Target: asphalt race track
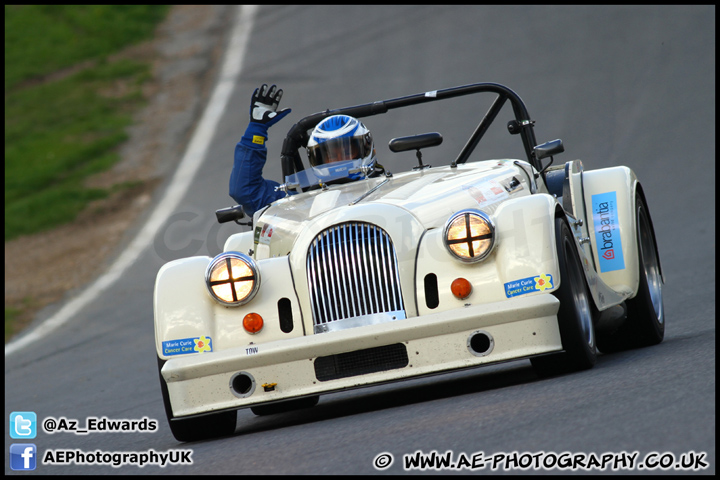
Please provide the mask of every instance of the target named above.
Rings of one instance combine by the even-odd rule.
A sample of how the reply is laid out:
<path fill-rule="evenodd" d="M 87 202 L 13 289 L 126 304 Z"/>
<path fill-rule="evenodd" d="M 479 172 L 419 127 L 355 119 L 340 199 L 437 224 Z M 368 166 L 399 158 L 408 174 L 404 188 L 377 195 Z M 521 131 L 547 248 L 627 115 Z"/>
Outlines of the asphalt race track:
<path fill-rule="evenodd" d="M 654 453 L 656 459 L 703 459 L 705 470 L 643 469 L 633 473 L 715 473 L 715 7 L 473 7 L 449 6 L 337 7 L 263 6 L 256 13 L 240 78 L 197 177 L 155 239 L 118 281 L 59 329 L 5 358 L 5 425 L 12 411 L 34 411 L 40 423 L 48 417 L 86 422 L 87 417 L 158 420 L 156 433 L 40 433 L 33 441 L 40 455 L 63 449 L 90 452 L 140 452 L 191 449 L 192 466 L 38 465 L 35 474 L 403 474 L 403 456 L 416 452 L 489 457 L 502 452 L 511 454 L 508 473 L 544 473 L 548 470 L 520 470 L 532 458 L 521 454 L 551 453 L 636 455 L 637 462 Z M 234 437 L 179 445 L 167 427 L 157 376 L 152 321 L 152 294 L 156 272 L 167 260 L 193 255 L 216 255 L 227 237 L 241 227 L 215 224 L 214 210 L 234 204 L 227 193 L 234 146 L 246 128 L 251 91 L 262 82 L 277 83 L 285 92 L 281 105 L 294 111 L 271 130 L 266 177 L 281 181 L 279 153 L 286 130 L 306 114 L 477 82 L 499 82 L 515 90 L 528 106 L 539 142 L 561 138 L 566 150 L 555 162 L 581 158 L 586 170 L 624 164 L 635 170 L 643 185 L 655 225 L 665 278 L 664 295 L 667 325 L 664 343 L 654 347 L 600 356 L 594 370 L 540 381 L 527 361 L 325 396 L 315 408 L 260 418 L 241 410 Z M 446 141 L 423 157 L 432 165 L 449 164 L 488 107 L 462 100 L 454 117 L 440 118 L 426 106 L 404 116 L 379 115 L 365 121 L 374 134 L 381 162 L 391 171 L 407 170 L 416 163 L 414 153 L 392 154 L 386 146 L 391 137 L 440 130 Z M 373 463 L 382 452 L 395 458 L 389 467 L 378 472 Z M 482 148 L 480 153 L 490 159 L 523 153 Z M 6 474 L 13 474 L 8 458 L 12 440 L 5 430 Z M 490 465 L 473 473 L 493 473 Z"/>

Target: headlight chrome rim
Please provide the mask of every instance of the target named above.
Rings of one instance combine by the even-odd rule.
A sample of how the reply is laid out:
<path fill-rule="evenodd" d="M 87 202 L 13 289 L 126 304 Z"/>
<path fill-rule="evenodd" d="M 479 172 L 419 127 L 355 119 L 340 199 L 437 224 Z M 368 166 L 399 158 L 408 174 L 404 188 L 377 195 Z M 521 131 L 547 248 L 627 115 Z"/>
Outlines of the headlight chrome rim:
<path fill-rule="evenodd" d="M 244 305 L 253 299 L 259 289 L 260 283 L 260 272 L 255 261 L 248 255 L 238 252 L 224 252 L 215 257 L 208 266 L 205 273 L 205 282 L 209 293 L 213 299 L 222 305 L 232 307 Z M 250 275 L 238 276 L 232 275 L 233 268 L 237 268 L 238 264 L 232 260 L 241 261 L 250 272 Z M 229 300 L 223 298 L 212 289 L 218 286 L 229 285 L 230 295 L 226 296 L 233 299 Z M 254 281 L 248 292 L 241 297 L 236 284 L 249 281 Z M 227 278 L 212 279 L 213 273 L 219 268 L 223 268 L 223 263 L 225 269 L 230 271 L 231 274 L 227 274 Z M 237 267 L 233 267 L 234 262 Z"/>
<path fill-rule="evenodd" d="M 443 232 L 443 242 L 448 252 L 455 258 L 465 263 L 476 263 L 485 259 L 491 254 L 495 247 L 496 231 L 495 225 L 491 217 L 487 214 L 479 210 L 471 209 L 464 209 L 453 214 L 446 223 Z M 450 230 L 455 222 L 464 216 L 467 230 L 466 237 L 451 240 L 448 238 Z M 471 230 L 468 226 L 471 216 L 479 218 L 486 226 L 489 232 L 484 234 L 473 236 Z M 479 254 L 474 254 L 473 241 L 481 241 L 489 240 L 490 245 Z M 464 243 L 468 245 L 469 256 L 463 256 L 457 253 L 451 246 Z"/>

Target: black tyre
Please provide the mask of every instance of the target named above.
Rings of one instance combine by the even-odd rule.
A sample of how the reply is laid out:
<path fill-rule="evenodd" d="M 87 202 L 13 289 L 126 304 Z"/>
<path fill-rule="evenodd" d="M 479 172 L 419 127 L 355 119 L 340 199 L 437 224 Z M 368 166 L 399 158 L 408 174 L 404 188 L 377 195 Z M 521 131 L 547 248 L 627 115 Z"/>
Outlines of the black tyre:
<path fill-rule="evenodd" d="M 605 353 L 643 347 L 658 344 L 664 339 L 665 317 L 662 290 L 663 279 L 661 273 L 659 256 L 657 251 L 654 231 L 648 209 L 642 197 L 638 195 L 636 199 L 636 206 L 639 270 L 639 281 L 638 292 L 635 297 L 625 302 L 627 307 L 627 317 L 617 330 L 598 335 L 598 348 Z"/>
<path fill-rule="evenodd" d="M 272 404 L 251 407 L 251 411 L 258 416 L 262 416 L 276 414 L 301 409 L 314 407 L 319 402 L 319 395 L 315 395 L 298 399 L 290 400 Z"/>
<path fill-rule="evenodd" d="M 158 369 L 164 406 L 171 431 L 176 440 L 183 442 L 189 442 L 231 435 L 235 431 L 237 420 L 237 411 L 226 411 L 218 413 L 205 415 L 201 417 L 182 419 L 174 418 L 169 398 L 169 395 L 166 383 L 160 371 L 165 361 L 158 357 Z"/>
<path fill-rule="evenodd" d="M 541 376 L 555 375 L 592 368 L 596 364 L 597 352 L 594 324 L 596 310 L 589 292 L 573 235 L 565 220 L 558 218 L 555 222 L 556 241 L 560 275 L 560 286 L 553 294 L 561 302 L 558 314 L 559 327 L 564 351 L 556 354 L 532 358 L 531 362 L 537 374 Z"/>

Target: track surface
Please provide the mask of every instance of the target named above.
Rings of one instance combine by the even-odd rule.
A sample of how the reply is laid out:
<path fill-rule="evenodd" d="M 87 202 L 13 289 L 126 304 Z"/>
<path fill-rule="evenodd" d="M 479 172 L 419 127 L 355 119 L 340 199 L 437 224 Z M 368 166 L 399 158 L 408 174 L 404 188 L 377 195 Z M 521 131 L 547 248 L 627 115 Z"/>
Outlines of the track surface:
<path fill-rule="evenodd" d="M 5 358 L 5 419 L 14 411 L 35 411 L 39 421 L 47 417 L 78 419 L 82 425 L 87 417 L 159 420 L 156 433 L 39 434 L 34 441 L 41 455 L 49 449 L 128 451 L 191 449 L 194 465 L 165 468 L 97 465 L 37 466 L 36 474 L 186 473 L 191 474 L 372 474 L 375 455 L 389 451 L 396 459 L 387 473 L 403 473 L 402 456 L 416 451 L 493 454 L 499 452 L 639 452 L 639 460 L 649 453 L 706 452 L 707 473 L 715 473 L 715 7 L 287 7 L 263 6 L 256 16 L 242 75 L 193 188 L 177 206 L 176 214 L 123 278 L 58 331 Z M 234 146 L 245 128 L 251 90 L 263 82 L 275 82 L 286 91 L 281 106 L 294 108 L 289 117 L 271 129 L 266 176 L 280 181 L 279 151 L 286 129 L 305 115 L 329 108 L 363 103 L 480 81 L 504 83 L 521 95 L 534 119 L 539 142 L 562 137 L 567 152 L 556 160 L 583 159 L 586 170 L 624 164 L 634 169 L 644 186 L 655 225 L 665 276 L 666 336 L 660 346 L 600 357 L 594 370 L 545 380 L 538 380 L 527 361 L 323 397 L 314 409 L 262 418 L 241 410 L 235 436 L 206 442 L 178 445 L 167 427 L 159 391 L 153 342 L 152 293 L 156 271 L 168 260 L 195 254 L 217 254 L 233 227 L 215 227 L 213 210 L 233 204 L 226 193 Z M 386 146 L 390 136 L 441 130 L 447 142 L 427 152 L 428 163 L 442 165 L 474 127 L 486 106 L 460 105 L 460 114 L 438 123 L 431 110 L 407 117 L 378 116 L 365 122 L 374 133 L 381 162 L 393 172 L 408 169 L 416 162 L 412 154 L 393 155 Z M 6 432 L 6 473 L 10 473 L 9 458 L 10 439 Z M 507 151 L 487 151 L 488 158 L 508 155 Z"/>

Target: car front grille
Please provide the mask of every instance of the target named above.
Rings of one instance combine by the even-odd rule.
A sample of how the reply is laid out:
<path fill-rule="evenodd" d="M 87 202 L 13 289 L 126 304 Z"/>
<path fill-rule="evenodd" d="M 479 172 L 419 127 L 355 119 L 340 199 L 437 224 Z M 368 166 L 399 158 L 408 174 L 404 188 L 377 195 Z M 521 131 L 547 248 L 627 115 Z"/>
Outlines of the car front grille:
<path fill-rule="evenodd" d="M 380 314 L 390 313 L 390 319 L 405 318 L 395 250 L 389 235 L 382 229 L 374 225 L 361 222 L 350 222 L 333 226 L 323 231 L 312 241 L 307 254 L 307 276 L 314 324 L 316 333 L 344 327 L 336 327 L 334 323 L 345 319 L 371 319 L 368 323 L 379 323 Z M 360 322 L 343 322 L 348 326 L 358 326 L 364 323 Z"/>
<path fill-rule="evenodd" d="M 316 377 L 320 382 L 402 368 L 408 366 L 409 362 L 406 346 L 402 344 L 393 344 L 391 345 L 383 346 L 316 358 L 314 365 Z"/>

